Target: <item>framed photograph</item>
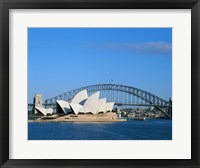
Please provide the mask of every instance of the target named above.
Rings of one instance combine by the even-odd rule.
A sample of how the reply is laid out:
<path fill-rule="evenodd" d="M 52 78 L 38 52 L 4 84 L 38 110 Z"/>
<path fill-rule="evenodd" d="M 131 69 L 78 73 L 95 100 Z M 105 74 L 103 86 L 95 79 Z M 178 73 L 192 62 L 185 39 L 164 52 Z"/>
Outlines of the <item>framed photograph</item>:
<path fill-rule="evenodd" d="M 199 119 L 199 67 L 199 12 L 200 4 L 198 0 L 192 1 L 188 0 L 174 1 L 170 0 L 150 1 L 137 0 L 123 1 L 119 0 L 113 1 L 109 0 L 87 1 L 26 0 L 1 0 L 1 18 L 0 22 L 1 32 L 1 94 L 0 104 L 1 134 L 1 167 L 134 167 L 168 166 L 200 167 L 199 133 L 200 129 Z"/>

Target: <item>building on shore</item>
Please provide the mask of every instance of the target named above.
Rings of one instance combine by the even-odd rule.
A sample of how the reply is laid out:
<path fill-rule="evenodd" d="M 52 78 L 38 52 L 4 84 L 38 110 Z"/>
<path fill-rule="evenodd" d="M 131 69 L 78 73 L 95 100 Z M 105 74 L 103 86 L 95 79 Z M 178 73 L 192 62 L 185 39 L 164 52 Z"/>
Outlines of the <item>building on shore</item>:
<path fill-rule="evenodd" d="M 106 102 L 106 98 L 103 98 L 99 99 L 100 93 L 101 92 L 96 92 L 90 96 L 88 96 L 87 91 L 88 90 L 83 90 L 76 94 L 72 100 L 68 102 L 63 100 L 57 100 L 56 103 L 56 113 L 59 114 L 67 115 L 68 114 L 76 114 L 74 115 L 83 114 L 94 114 L 92 115 L 99 114 L 104 114 L 108 112 L 112 112 L 114 106 L 114 102 Z M 45 116 L 50 115 L 53 113 L 53 109 L 49 108 L 47 109 L 42 106 L 42 95 L 40 94 L 35 94 L 34 103 L 34 107 L 35 115 L 38 116 Z"/>
<path fill-rule="evenodd" d="M 88 96 L 87 92 L 88 91 L 84 90 L 75 95 L 74 97 L 71 101 L 57 100 L 56 103 L 56 111 L 57 112 L 53 113 L 53 109 L 49 108 L 47 109 L 42 106 L 37 106 L 37 102 L 34 108 L 35 112 L 35 116 L 37 118 L 33 120 L 36 122 L 122 122 L 127 120 L 125 119 L 119 118 L 116 113 L 113 112 L 114 102 L 106 102 L 106 98 L 99 98 L 100 92 L 96 92 L 90 96 Z M 42 101 L 41 95 L 39 95 L 39 99 L 35 98 L 35 100 Z"/>
<path fill-rule="evenodd" d="M 112 111 L 114 104 L 114 102 L 106 102 L 106 98 L 99 99 L 100 92 L 96 92 L 90 96 L 88 97 L 87 91 L 85 90 L 84 90 L 75 95 L 75 97 L 69 102 L 67 102 L 63 100 L 58 100 L 56 101 L 57 111 L 58 113 L 69 114 L 96 114 L 110 112 Z"/>

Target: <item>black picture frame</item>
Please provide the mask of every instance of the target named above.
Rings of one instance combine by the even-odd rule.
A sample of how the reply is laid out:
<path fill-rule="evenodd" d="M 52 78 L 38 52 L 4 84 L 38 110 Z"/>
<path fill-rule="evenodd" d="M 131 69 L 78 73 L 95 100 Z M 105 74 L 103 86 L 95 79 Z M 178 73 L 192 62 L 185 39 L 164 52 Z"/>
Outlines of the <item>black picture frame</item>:
<path fill-rule="evenodd" d="M 199 0 L 0 0 L 0 42 L 0 89 L 1 87 L 0 96 L 0 161 L 1 167 L 49 167 L 96 167 L 100 168 L 111 167 L 156 167 L 179 167 L 192 168 L 200 167 L 200 103 L 197 102 L 200 100 L 200 90 L 198 85 L 200 82 L 200 61 L 200 21 L 200 4 Z M 191 71 L 192 73 L 191 90 L 192 98 L 191 102 L 192 108 L 191 110 L 192 114 L 192 120 L 191 131 L 192 135 L 191 138 L 192 142 L 191 147 L 191 152 L 192 156 L 191 159 L 153 159 L 155 160 L 147 159 L 124 159 L 122 160 L 118 159 L 114 160 L 108 159 L 80 159 L 76 160 L 72 159 L 53 159 L 49 160 L 45 159 L 9 159 L 9 9 L 191 9 L 191 34 L 192 50 L 191 54 L 192 58 L 192 67 Z"/>

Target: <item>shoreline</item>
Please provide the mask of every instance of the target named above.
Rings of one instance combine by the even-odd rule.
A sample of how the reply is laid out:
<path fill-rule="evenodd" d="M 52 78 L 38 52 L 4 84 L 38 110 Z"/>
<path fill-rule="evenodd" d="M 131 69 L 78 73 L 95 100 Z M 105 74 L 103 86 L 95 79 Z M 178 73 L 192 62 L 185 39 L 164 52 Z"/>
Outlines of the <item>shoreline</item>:
<path fill-rule="evenodd" d="M 111 112 L 111 113 L 104 114 L 98 115 L 100 114 L 94 115 L 76 115 L 72 114 L 61 116 L 48 116 L 42 117 L 35 119 L 30 119 L 28 120 L 29 124 L 31 122 L 77 122 L 82 123 L 99 122 L 103 122 L 101 123 L 110 122 L 123 122 L 127 121 L 127 119 L 121 118 L 117 118 L 117 116 L 116 114 Z"/>
<path fill-rule="evenodd" d="M 98 121 L 92 120 L 94 121 L 85 121 L 87 120 L 83 121 L 79 120 L 63 121 L 47 120 L 28 120 L 28 123 L 51 123 L 49 122 L 56 123 L 54 122 L 61 123 L 67 122 L 70 123 L 109 123 L 120 122 L 124 122 L 128 120 L 124 119 L 120 119 L 118 120 L 112 120 Z"/>

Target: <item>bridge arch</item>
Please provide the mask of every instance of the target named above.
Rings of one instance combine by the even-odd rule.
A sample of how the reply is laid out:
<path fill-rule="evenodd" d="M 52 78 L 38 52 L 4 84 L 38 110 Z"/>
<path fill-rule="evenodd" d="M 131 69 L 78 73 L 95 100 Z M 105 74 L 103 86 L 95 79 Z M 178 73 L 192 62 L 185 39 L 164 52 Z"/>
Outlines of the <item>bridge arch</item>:
<path fill-rule="evenodd" d="M 168 106 L 169 104 L 169 102 L 149 92 L 130 86 L 115 84 L 95 84 L 97 85 L 92 85 L 86 86 L 73 90 L 69 91 L 59 95 L 52 98 L 48 99 L 45 100 L 45 103 L 51 104 L 55 103 L 56 100 L 63 100 L 68 101 L 72 99 L 77 93 L 83 90 L 87 90 L 88 93 L 93 93 L 97 91 L 108 90 L 112 90 L 130 94 L 139 98 L 144 101 L 150 105 L 155 106 Z"/>

